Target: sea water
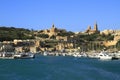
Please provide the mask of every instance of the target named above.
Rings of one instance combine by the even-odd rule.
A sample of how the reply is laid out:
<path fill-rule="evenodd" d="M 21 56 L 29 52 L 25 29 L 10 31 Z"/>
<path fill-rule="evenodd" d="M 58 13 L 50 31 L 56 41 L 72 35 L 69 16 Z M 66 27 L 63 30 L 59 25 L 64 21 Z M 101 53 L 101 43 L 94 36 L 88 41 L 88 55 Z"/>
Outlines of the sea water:
<path fill-rule="evenodd" d="M 116 60 L 102 61 L 98 59 L 82 58 L 77 58 L 66 56 L 65 57 L 61 56 L 46 56 L 36 55 L 35 59 L 0 59 L 0 80 L 120 80 L 120 60 Z"/>

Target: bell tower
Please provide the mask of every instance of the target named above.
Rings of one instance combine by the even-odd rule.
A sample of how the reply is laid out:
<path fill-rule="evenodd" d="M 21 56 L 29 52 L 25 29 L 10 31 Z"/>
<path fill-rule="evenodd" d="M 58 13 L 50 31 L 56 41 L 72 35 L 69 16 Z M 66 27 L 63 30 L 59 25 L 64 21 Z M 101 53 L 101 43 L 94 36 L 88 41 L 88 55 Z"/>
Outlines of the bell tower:
<path fill-rule="evenodd" d="M 94 30 L 97 31 L 98 31 L 97 21 L 94 25 Z"/>
<path fill-rule="evenodd" d="M 52 28 L 55 28 L 55 25 L 53 23 Z"/>

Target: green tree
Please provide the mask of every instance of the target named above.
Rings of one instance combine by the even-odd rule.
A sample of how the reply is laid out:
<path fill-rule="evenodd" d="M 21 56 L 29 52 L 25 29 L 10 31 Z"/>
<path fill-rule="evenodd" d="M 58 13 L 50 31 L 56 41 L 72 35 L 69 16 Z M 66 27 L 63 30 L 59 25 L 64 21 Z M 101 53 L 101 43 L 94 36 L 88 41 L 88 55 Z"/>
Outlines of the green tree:
<path fill-rule="evenodd" d="M 52 39 L 56 39 L 56 37 L 57 36 L 53 35 L 49 38 Z"/>
<path fill-rule="evenodd" d="M 58 33 L 58 36 L 64 36 L 62 37 L 66 36 L 70 36 L 74 35 L 74 33 L 70 31 L 68 32 L 64 32 Z"/>
<path fill-rule="evenodd" d="M 38 34 L 37 37 L 45 38 L 49 38 L 49 35 L 47 34 Z"/>

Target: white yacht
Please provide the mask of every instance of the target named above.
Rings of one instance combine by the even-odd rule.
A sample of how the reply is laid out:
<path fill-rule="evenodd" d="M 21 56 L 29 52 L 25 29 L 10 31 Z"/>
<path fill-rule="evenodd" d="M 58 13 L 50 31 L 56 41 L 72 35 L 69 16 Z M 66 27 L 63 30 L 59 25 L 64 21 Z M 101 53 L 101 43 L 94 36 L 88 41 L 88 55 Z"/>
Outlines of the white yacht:
<path fill-rule="evenodd" d="M 120 59 L 120 51 L 116 53 L 114 55 L 115 58 Z"/>
<path fill-rule="evenodd" d="M 47 50 L 46 52 L 45 50 L 43 53 L 44 56 L 47 56 L 48 54 Z"/>
<path fill-rule="evenodd" d="M 104 60 L 111 60 L 112 58 L 112 56 L 109 56 L 106 52 L 102 52 L 98 54 L 99 59 Z"/>

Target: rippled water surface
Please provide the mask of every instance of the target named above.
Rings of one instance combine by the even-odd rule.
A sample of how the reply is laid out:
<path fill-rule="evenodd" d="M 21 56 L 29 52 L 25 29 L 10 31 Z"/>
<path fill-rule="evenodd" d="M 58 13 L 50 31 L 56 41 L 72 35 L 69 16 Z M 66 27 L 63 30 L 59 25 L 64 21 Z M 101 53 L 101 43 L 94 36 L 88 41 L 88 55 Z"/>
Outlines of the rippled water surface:
<path fill-rule="evenodd" d="M 81 58 L 67 57 L 57 56 L 59 57 L 51 56 L 46 56 L 36 55 L 36 58 L 34 59 L 14 59 L 8 60 L 4 59 L 0 59 L 0 80 L 120 80 L 120 60 L 102 61 L 97 59 Z"/>

